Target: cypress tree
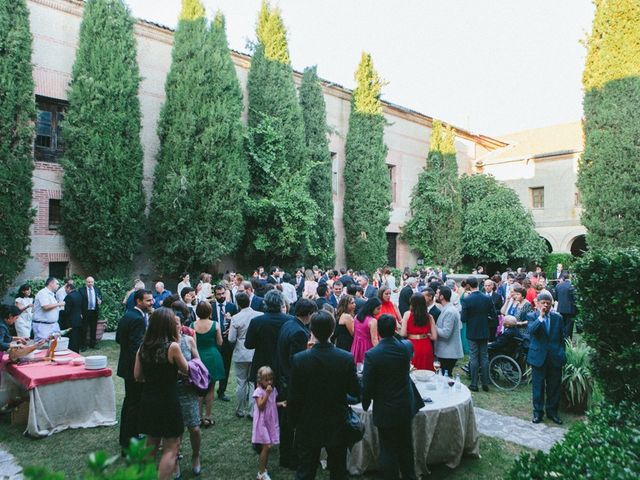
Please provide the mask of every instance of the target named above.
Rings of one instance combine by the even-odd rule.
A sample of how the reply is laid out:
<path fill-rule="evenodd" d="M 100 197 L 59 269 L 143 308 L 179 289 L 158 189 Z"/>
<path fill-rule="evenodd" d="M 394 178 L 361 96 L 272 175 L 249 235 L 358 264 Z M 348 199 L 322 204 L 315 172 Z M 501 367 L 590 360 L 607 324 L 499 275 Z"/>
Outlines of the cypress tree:
<path fill-rule="evenodd" d="M 516 192 L 509 187 L 499 182 L 492 175 L 477 174 L 472 176 L 464 175 L 460 178 L 460 187 L 463 209 L 462 252 L 466 260 L 474 264 L 483 263 L 493 263 L 504 265 L 515 262 L 521 264 L 539 264 L 547 251 L 544 241 L 536 231 L 532 215 L 524 208 Z"/>
<path fill-rule="evenodd" d="M 587 46 L 588 50 L 583 78 L 584 94 L 584 120 L 585 148 L 579 165 L 578 186 L 581 193 L 583 209 L 581 221 L 588 230 L 587 240 L 590 247 L 628 247 L 640 243 L 640 196 L 637 189 L 640 184 L 640 78 L 640 4 L 637 0 L 595 0 L 596 7 L 592 30 Z"/>
<path fill-rule="evenodd" d="M 317 237 L 315 249 L 318 253 L 316 257 L 311 259 L 309 263 L 314 263 L 322 265 L 332 265 L 335 259 L 334 238 L 332 184 L 332 173 L 331 154 L 327 135 L 326 108 L 321 86 L 316 71 L 316 67 L 309 67 L 304 70 L 300 91 L 300 100 L 304 122 L 306 143 L 310 164 L 309 187 L 309 195 L 316 203 L 318 207 L 317 216 L 315 222 Z"/>
<path fill-rule="evenodd" d="M 344 178 L 345 187 L 344 204 L 345 249 L 348 266 L 354 269 L 371 272 L 387 262 L 387 249 L 386 228 L 389 224 L 391 196 L 389 173 L 385 162 L 387 150 L 383 140 L 385 121 L 380 100 L 382 83 L 375 69 L 370 55 L 364 52 L 355 75 L 357 85 L 352 96 L 348 135 L 346 140 Z"/>
<path fill-rule="evenodd" d="M 0 0 L 0 122 L 1 126 L 0 137 L 0 233 L 0 292 L 4 290 L 22 270 L 29 256 L 30 235 L 29 228 L 35 213 L 31 207 L 32 189 L 33 146 L 35 110 L 34 89 L 31 64 L 32 38 L 29 27 L 28 9 L 24 0 Z"/>
<path fill-rule="evenodd" d="M 279 10 L 263 2 L 256 29 L 257 39 L 247 85 L 249 101 L 247 145 L 251 178 L 247 214 L 247 254 L 268 263 L 278 262 L 284 265 L 291 265 L 301 260 L 315 257 L 317 205 L 309 195 L 308 187 L 309 165 L 305 143 L 305 132 L 301 108 L 297 97 L 290 64 L 285 30 Z"/>
<path fill-rule="evenodd" d="M 138 91 L 140 78 L 136 57 L 136 44 L 134 38 L 134 21 L 125 5 L 119 0 L 88 0 L 85 5 L 78 47 L 69 93 L 69 107 L 63 127 L 65 142 L 62 212 L 62 232 L 71 251 L 85 269 L 93 273 L 105 275 L 128 272 L 131 268 L 131 259 L 138 246 L 144 217 L 144 195 L 142 185 L 142 164 L 143 154 L 140 139 L 140 110 Z"/>
<path fill-rule="evenodd" d="M 161 112 L 158 129 L 160 140 L 150 218 L 150 230 L 154 253 L 159 269 L 167 273 L 205 268 L 236 250 L 244 234 L 243 207 L 247 189 L 247 173 L 243 147 L 244 129 L 241 120 L 243 105 L 242 94 L 228 47 L 223 16 L 219 12 L 208 30 L 202 4 L 196 0 L 184 0 L 179 23 L 175 33 L 171 67 L 166 84 L 166 100 Z"/>
<path fill-rule="evenodd" d="M 411 247 L 424 257 L 425 261 L 448 267 L 455 267 L 459 262 L 461 257 L 462 225 L 462 209 L 457 167 L 454 132 L 450 127 L 446 127 L 439 121 L 434 121 L 431 134 L 430 148 L 426 164 L 413 190 L 410 203 L 411 218 L 404 226 L 402 235 Z"/>

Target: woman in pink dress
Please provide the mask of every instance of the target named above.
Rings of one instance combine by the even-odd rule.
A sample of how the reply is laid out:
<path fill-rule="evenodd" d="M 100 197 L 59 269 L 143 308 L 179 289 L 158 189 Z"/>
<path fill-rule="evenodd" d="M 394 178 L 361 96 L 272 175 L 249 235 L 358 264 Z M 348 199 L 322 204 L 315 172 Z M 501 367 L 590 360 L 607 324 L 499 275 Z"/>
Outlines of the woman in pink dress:
<path fill-rule="evenodd" d="M 303 297 L 314 300 L 317 298 L 317 291 L 318 283 L 315 278 L 314 272 L 310 269 L 305 270 L 305 276 L 303 293 Z"/>
<path fill-rule="evenodd" d="M 353 354 L 355 363 L 364 363 L 364 357 L 366 352 L 378 343 L 377 322 L 375 318 L 379 312 L 381 307 L 381 301 L 375 297 L 367 300 L 357 315 L 354 324 L 354 337 L 351 352 Z"/>

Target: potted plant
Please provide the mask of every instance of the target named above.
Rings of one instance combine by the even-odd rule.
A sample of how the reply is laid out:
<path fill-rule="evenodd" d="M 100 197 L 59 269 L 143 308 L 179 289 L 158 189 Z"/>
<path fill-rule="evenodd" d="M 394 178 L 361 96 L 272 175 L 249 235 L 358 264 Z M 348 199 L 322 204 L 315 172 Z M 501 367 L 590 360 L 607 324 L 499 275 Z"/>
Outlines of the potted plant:
<path fill-rule="evenodd" d="M 567 361 L 563 369 L 562 378 L 562 397 L 564 409 L 570 411 L 580 414 L 585 412 L 590 402 L 594 389 L 594 380 L 591 374 L 591 357 L 594 350 L 581 340 L 577 340 L 574 345 L 568 338 L 566 344 L 566 355 Z"/>

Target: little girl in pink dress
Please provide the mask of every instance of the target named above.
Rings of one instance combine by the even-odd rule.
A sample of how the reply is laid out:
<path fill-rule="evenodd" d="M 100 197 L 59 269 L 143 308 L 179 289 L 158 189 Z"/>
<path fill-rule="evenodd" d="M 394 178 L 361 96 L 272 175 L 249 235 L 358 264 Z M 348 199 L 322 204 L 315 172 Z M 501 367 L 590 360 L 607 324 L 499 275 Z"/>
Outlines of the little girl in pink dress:
<path fill-rule="evenodd" d="M 268 461 L 269 450 L 272 445 L 276 445 L 280 443 L 280 435 L 277 406 L 286 407 L 286 402 L 282 402 L 276 403 L 277 393 L 277 389 L 272 386 L 273 382 L 273 372 L 269 366 L 263 366 L 258 370 L 257 377 L 257 386 L 253 394 L 255 401 L 253 417 L 252 444 L 261 446 L 259 455 L 259 471 L 257 475 L 257 480 L 271 480 L 266 469 Z"/>

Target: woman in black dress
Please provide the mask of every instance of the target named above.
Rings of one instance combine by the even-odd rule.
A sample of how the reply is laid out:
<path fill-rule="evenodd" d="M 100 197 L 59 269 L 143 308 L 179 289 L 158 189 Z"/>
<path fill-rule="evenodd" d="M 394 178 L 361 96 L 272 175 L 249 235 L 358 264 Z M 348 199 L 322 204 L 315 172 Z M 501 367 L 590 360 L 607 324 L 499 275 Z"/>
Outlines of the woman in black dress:
<path fill-rule="evenodd" d="M 147 435 L 147 444 L 153 448 L 152 455 L 156 455 L 161 441 L 164 448 L 158 468 L 158 479 L 163 480 L 170 479 L 175 469 L 181 436 L 184 429 L 183 419 L 177 391 L 177 379 L 178 371 L 184 374 L 188 374 L 188 364 L 181 351 L 178 341 L 178 329 L 174 312 L 170 309 L 162 307 L 154 311 L 149 320 L 149 326 L 145 334 L 143 342 L 136 356 L 134 375 L 137 382 L 144 382 L 139 414 L 140 432 Z"/>
<path fill-rule="evenodd" d="M 341 298 L 337 308 L 336 317 L 337 322 L 335 332 L 335 343 L 337 347 L 350 352 L 353 341 L 354 327 L 354 314 L 356 306 L 355 298 L 350 295 L 346 295 Z"/>

